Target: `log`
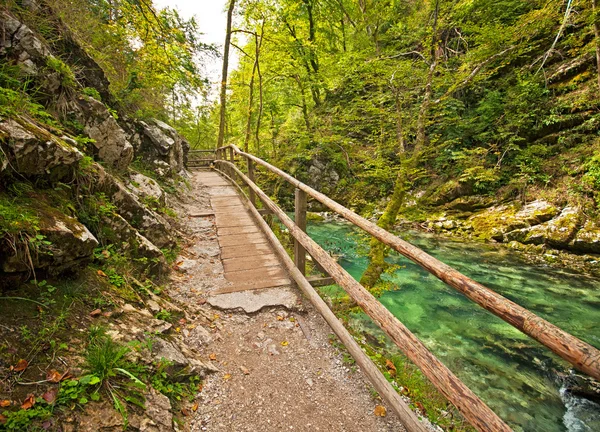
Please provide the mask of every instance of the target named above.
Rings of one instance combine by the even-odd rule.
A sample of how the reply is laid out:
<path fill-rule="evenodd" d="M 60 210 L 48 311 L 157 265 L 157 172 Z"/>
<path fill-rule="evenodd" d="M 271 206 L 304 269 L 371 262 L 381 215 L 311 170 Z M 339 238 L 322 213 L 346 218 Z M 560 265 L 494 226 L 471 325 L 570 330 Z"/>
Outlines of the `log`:
<path fill-rule="evenodd" d="M 237 147 L 230 145 L 236 153 L 250 158 L 260 165 L 281 177 L 297 188 L 302 190 L 315 199 L 342 216 L 347 220 L 370 234 L 383 243 L 400 253 L 484 308 L 542 344 L 571 364 L 577 369 L 600 381 L 600 350 L 570 334 L 510 300 L 468 277 L 416 247 L 367 220 L 274 166 L 255 156 L 241 152 Z"/>
<path fill-rule="evenodd" d="M 423 373 L 436 387 L 463 415 L 477 430 L 484 432 L 508 432 L 512 430 L 479 398 L 424 346 L 422 342 L 369 292 L 346 271 L 322 248 L 305 233 L 257 186 L 253 183 L 234 165 L 226 162 L 221 162 L 230 166 L 247 185 L 251 187 L 262 201 L 280 220 L 288 229 L 290 233 L 350 296 L 394 342 L 409 359 L 420 368 Z"/>
<path fill-rule="evenodd" d="M 326 321 L 336 335 L 344 345 L 362 371 L 383 399 L 397 415 L 408 432 L 428 432 L 428 430 L 371 360 L 362 350 L 356 341 L 314 289 L 302 273 L 298 270 L 286 251 L 268 225 L 254 206 L 248 206 L 251 212 L 272 245 L 280 259 L 300 289 Z"/>

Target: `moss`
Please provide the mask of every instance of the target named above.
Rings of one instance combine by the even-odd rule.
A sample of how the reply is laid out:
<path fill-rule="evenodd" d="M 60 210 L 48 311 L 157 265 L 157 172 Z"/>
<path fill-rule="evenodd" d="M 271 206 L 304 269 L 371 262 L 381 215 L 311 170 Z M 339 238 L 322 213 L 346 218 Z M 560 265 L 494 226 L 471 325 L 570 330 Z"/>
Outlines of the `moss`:
<path fill-rule="evenodd" d="M 487 240 L 492 239 L 497 239 L 499 235 L 517 228 L 519 227 L 514 226 L 516 221 L 514 217 L 517 209 L 513 206 L 500 206 L 485 211 L 469 218 L 469 221 L 474 231 L 474 235 L 479 238 Z"/>
<path fill-rule="evenodd" d="M 313 212 L 307 212 L 307 221 L 314 222 L 321 222 L 325 221 L 325 219 L 321 214 Z"/>

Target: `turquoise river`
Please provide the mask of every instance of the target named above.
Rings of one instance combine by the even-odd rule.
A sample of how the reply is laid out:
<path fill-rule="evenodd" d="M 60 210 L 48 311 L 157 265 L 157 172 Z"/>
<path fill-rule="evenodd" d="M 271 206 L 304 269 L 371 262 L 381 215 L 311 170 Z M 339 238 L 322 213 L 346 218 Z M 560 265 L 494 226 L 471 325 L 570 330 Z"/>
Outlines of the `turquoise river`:
<path fill-rule="evenodd" d="M 600 406 L 586 400 L 573 397 L 564 391 L 556 370 L 565 371 L 565 363 L 542 346 L 480 307 L 400 255 L 394 254 L 387 261 L 400 266 L 394 273 L 385 276 L 399 288 L 381 295 L 380 301 L 401 321 L 423 341 L 429 349 L 494 410 L 517 431 L 564 432 L 600 432 Z M 562 270 L 527 264 L 505 248 L 488 244 L 452 241 L 421 232 L 410 231 L 400 236 L 418 246 L 437 258 L 596 347 L 600 347 L 600 280 Z M 339 263 L 358 280 L 367 266 L 365 240 L 354 226 L 336 221 L 309 224 L 309 235 L 328 251 L 339 256 Z M 363 330 L 378 335 L 381 331 L 363 315 L 352 321 Z"/>

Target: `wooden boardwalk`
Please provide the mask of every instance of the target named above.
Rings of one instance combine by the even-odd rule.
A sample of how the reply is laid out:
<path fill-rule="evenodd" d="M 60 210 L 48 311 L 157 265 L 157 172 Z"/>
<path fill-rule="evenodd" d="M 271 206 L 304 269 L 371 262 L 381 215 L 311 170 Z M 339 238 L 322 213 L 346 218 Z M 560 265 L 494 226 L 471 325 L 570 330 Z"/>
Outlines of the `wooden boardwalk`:
<path fill-rule="evenodd" d="M 246 207 L 235 186 L 216 172 L 205 170 L 196 173 L 202 185 L 206 187 L 214 213 L 218 240 L 221 250 L 221 259 L 223 264 L 225 277 L 232 285 L 214 292 L 213 295 L 288 286 L 292 284 L 287 273 L 281 265 L 270 243 Z"/>

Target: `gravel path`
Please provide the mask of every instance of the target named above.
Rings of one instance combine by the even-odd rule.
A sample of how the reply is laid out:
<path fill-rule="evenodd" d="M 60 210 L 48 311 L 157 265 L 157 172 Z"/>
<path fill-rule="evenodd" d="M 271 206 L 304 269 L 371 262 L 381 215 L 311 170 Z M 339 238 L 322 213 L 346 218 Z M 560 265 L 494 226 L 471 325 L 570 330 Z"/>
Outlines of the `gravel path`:
<path fill-rule="evenodd" d="M 177 262 L 170 295 L 186 307 L 193 321 L 185 323 L 181 330 L 189 349 L 212 361 L 221 370 L 205 379 L 198 406 L 189 423 L 189 431 L 404 431 L 403 427 L 391 413 L 384 417 L 375 416 L 375 409 L 382 401 L 373 398 L 368 384 L 359 371 L 342 361 L 342 353 L 331 343 L 336 340 L 326 323 L 298 293 L 299 302 L 291 309 L 278 306 L 269 307 L 249 315 L 239 310 L 220 310 L 209 305 L 206 301 L 211 292 L 227 285 L 219 255 L 219 249 L 213 217 L 189 217 L 211 211 L 210 200 L 195 174 L 192 179 L 192 191 L 184 202 L 178 204 L 184 226 L 180 228 L 189 235 L 188 244 L 183 247 L 180 258 Z M 204 327 L 207 318 L 213 323 L 208 328 Z"/>

